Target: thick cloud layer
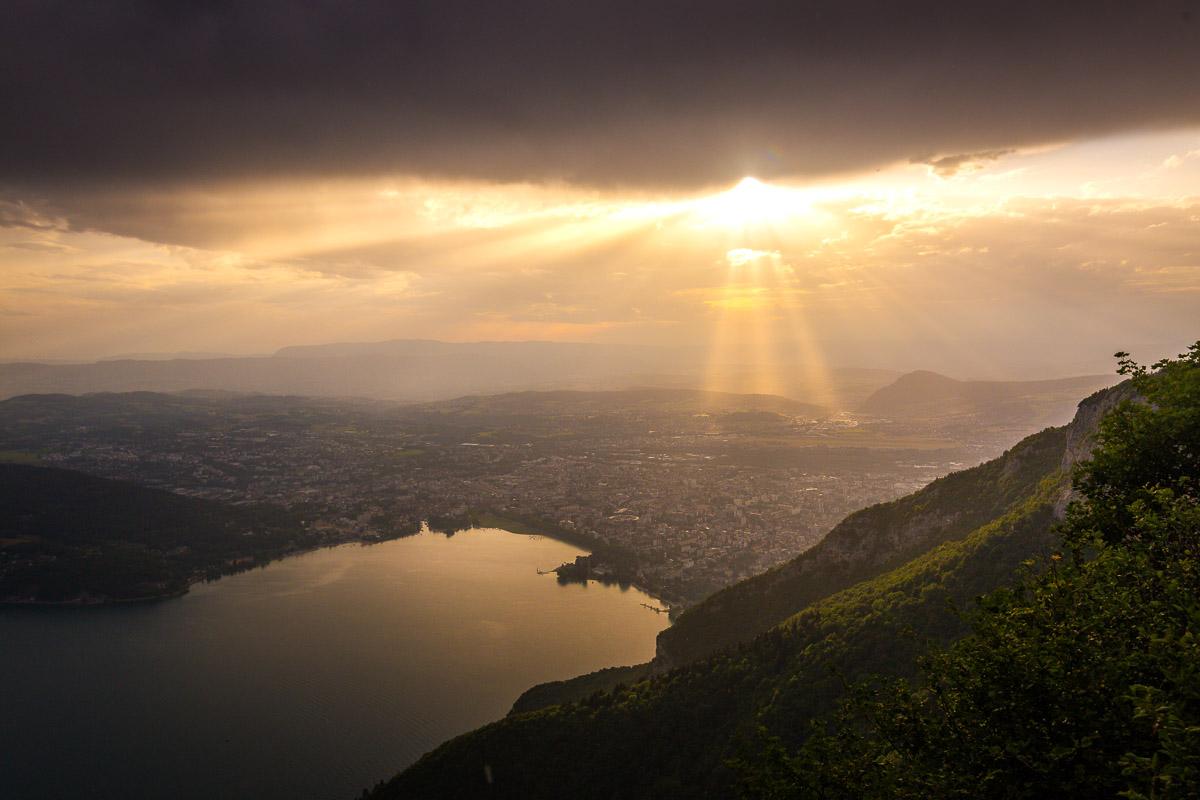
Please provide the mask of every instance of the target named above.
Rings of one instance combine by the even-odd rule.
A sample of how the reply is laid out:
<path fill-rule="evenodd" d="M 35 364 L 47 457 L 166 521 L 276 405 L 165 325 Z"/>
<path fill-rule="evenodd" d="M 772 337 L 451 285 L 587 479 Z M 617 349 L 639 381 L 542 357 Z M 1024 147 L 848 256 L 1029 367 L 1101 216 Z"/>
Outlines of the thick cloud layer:
<path fill-rule="evenodd" d="M 598 185 L 693 186 L 730 181 L 742 175 L 810 175 L 858 169 L 901 159 L 952 165 L 974 154 L 1128 129 L 1200 122 L 1200 8 L 1194 0 L 1055 2 L 965 2 L 961 0 L 747 0 L 743 2 L 614 0 L 583 3 L 558 0 L 412 0 L 208 2 L 9 0 L 0 12 L 0 180 L 9 184 L 127 180 L 134 183 L 385 172 L 505 180 L 551 179 Z"/>

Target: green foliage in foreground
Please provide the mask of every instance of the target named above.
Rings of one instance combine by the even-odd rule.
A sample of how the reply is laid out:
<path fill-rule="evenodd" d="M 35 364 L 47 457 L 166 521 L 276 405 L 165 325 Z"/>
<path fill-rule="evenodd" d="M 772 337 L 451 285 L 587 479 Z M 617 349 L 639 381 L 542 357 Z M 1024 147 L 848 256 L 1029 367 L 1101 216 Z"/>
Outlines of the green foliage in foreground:
<path fill-rule="evenodd" d="M 1052 557 L 1050 570 L 986 597 L 972 616 L 972 633 L 948 650 L 923 659 L 919 682 L 881 680 L 859 686 L 850 701 L 794 754 L 776 736 L 757 759 L 741 762 L 748 796 L 768 798 L 1100 798 L 1166 799 L 1200 796 L 1200 481 L 1200 343 L 1178 359 L 1145 370 L 1118 353 L 1144 401 L 1124 403 L 1103 421 L 1094 458 L 1078 468 L 1074 482 L 1081 495 L 1061 529 L 1063 554 Z"/>

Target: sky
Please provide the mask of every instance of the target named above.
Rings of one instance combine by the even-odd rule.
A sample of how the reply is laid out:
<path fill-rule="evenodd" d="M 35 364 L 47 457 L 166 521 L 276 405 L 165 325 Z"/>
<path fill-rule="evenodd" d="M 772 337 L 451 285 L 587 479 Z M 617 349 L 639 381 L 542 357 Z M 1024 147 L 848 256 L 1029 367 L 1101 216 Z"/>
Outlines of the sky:
<path fill-rule="evenodd" d="M 1197 2 L 1088 3 L 840 2 L 454 2 L 78 4 L 16 0 L 0 14 L 0 177 L 0 358 L 88 359 L 132 352 L 267 352 L 291 344 L 407 338 L 595 341 L 704 347 L 720 360 L 800 360 L 830 366 L 927 367 L 971 378 L 1108 371 L 1115 348 L 1152 358 L 1177 352 L 1200 336 L 1200 8 Z"/>

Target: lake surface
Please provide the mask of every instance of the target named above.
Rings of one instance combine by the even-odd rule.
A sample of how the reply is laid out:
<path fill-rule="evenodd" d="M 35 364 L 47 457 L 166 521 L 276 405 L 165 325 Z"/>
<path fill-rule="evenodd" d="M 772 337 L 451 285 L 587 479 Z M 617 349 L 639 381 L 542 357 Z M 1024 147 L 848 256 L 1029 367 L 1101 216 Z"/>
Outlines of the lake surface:
<path fill-rule="evenodd" d="M 0 798 L 303 798 L 349 800 L 453 736 L 505 715 L 520 692 L 538 682 L 566 678 L 598 668 L 646 661 L 654 655 L 654 638 L 668 620 L 639 604 L 652 601 L 642 592 L 594 583 L 559 585 L 553 575 L 536 575 L 583 552 L 552 539 L 481 528 L 448 537 L 430 533 L 370 546 L 348 545 L 295 557 L 196 588 L 181 598 L 150 604 L 89 608 L 0 608 Z"/>

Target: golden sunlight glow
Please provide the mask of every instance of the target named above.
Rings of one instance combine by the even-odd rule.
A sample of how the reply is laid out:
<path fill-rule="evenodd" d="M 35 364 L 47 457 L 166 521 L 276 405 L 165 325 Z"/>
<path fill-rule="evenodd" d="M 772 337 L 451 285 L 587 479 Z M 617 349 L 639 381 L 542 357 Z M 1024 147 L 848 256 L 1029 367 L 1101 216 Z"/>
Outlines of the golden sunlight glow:
<path fill-rule="evenodd" d="M 729 228 L 745 228 L 776 223 L 788 218 L 806 213 L 810 204 L 801 192 L 783 187 L 769 185 L 753 177 L 745 177 L 732 189 L 698 201 L 695 210 L 702 222 Z"/>
<path fill-rule="evenodd" d="M 1156 331 L 1163 323 L 1192 324 L 1200 283 L 1195 244 L 1200 215 L 1200 130 L 1014 154 L 957 175 L 934 174 L 924 165 L 902 163 L 871 173 L 792 185 L 750 178 L 709 194 L 630 193 L 557 185 L 421 181 L 402 177 L 273 182 L 86 196 L 79 202 L 113 216 L 123 233 L 103 233 L 26 205 L 0 203 L 21 224 L 0 226 L 0 357 L 22 358 L 33 341 L 42 357 L 79 358 L 133 351 L 150 339 L 166 350 L 194 348 L 194 331 L 205 330 L 204 349 L 254 352 L 306 341 L 318 335 L 363 341 L 420 336 L 455 339 L 553 339 L 707 343 L 711 352 L 710 389 L 783 393 L 836 404 L 826 372 L 834 351 L 844 360 L 857 358 L 866 318 L 871 334 L 938 343 L 948 362 L 983 371 L 989 364 L 974 348 L 1011 323 L 995 298 L 1028 303 L 1030 286 L 1049 287 L 1037 297 L 1082 297 L 1075 307 L 1056 302 L 1051 313 L 1080 331 L 1095 323 L 1097 306 Z M 1098 169 L 1126 160 L 1122 170 L 1095 184 Z M 898 363 L 908 356 L 903 341 L 888 353 Z M 950 333 L 965 326 L 975 331 L 974 340 Z"/>

